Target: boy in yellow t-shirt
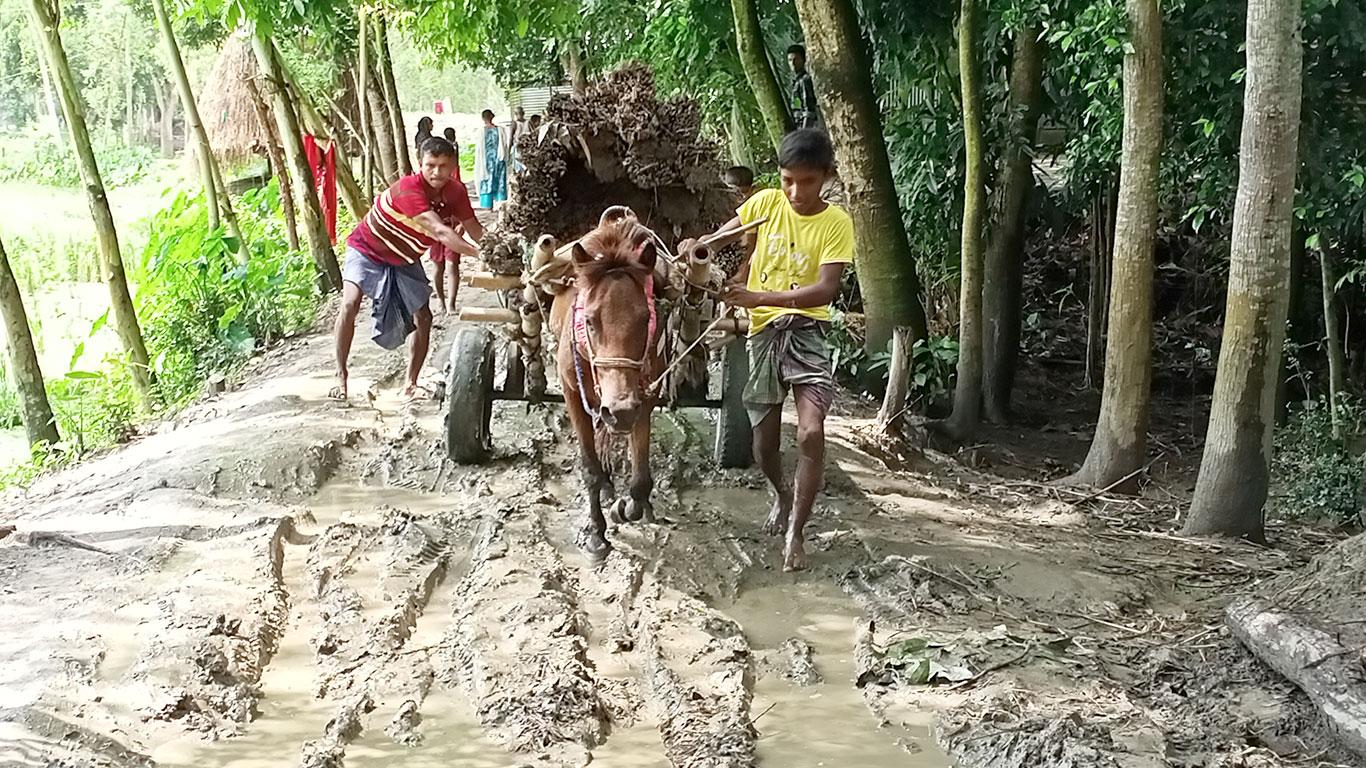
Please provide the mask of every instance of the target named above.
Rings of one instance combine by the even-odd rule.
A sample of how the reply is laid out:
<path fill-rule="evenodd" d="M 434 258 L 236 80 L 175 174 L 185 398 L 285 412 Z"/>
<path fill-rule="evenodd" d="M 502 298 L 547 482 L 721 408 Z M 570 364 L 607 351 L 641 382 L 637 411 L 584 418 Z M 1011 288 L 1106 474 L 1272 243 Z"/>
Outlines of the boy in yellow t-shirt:
<path fill-rule="evenodd" d="M 779 150 L 782 190 L 762 190 L 745 201 L 723 231 L 767 217 L 767 221 L 752 233 L 753 254 L 723 296 L 728 305 L 748 308 L 750 373 L 744 397 L 754 429 L 754 455 L 777 495 L 765 529 L 772 534 L 785 534 L 784 571 L 805 568 L 804 529 L 822 481 L 825 446 L 824 421 L 833 398 L 835 382 L 827 338 L 831 303 L 838 293 L 844 268 L 853 260 L 854 236 L 852 221 L 846 211 L 821 199 L 820 191 L 834 170 L 833 148 L 826 133 L 812 128 L 788 133 Z M 780 452 L 781 409 L 790 387 L 797 409 L 799 459 L 794 492 L 783 476 Z"/>

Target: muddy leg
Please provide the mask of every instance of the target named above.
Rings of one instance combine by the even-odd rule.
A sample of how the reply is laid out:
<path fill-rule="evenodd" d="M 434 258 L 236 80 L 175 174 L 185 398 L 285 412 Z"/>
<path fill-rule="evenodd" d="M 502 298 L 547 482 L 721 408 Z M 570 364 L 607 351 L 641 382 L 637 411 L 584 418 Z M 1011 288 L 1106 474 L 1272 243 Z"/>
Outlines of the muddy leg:
<path fill-rule="evenodd" d="M 456 301 L 459 288 L 460 272 L 460 264 L 458 255 L 452 255 L 451 259 L 448 264 L 448 278 L 449 283 L 445 307 L 445 311 L 450 314 L 455 314 L 456 310 Z"/>
<path fill-rule="evenodd" d="M 781 535 L 787 530 L 789 514 L 792 507 L 792 491 L 782 474 L 780 445 L 781 433 L 781 406 L 774 406 L 753 430 L 753 447 L 755 459 L 775 492 L 775 499 L 769 516 L 763 530 L 771 535 Z"/>
<path fill-rule="evenodd" d="M 652 409 L 647 409 L 638 419 L 632 430 L 630 437 L 630 444 L 632 460 L 632 475 L 629 491 L 631 499 L 625 516 L 627 520 L 636 521 L 654 522 L 654 515 L 650 498 L 653 488 L 653 479 L 650 464 L 650 443 L 652 424 Z"/>
<path fill-rule="evenodd" d="M 359 312 L 361 301 L 361 290 L 355 283 L 345 282 L 343 286 L 343 296 L 335 327 L 336 384 L 329 393 L 329 397 L 346 402 L 348 395 L 348 361 L 354 335 L 356 318 Z"/>
<path fill-rule="evenodd" d="M 595 432 L 591 417 L 577 400 L 577 394 L 566 388 L 565 398 L 567 411 L 580 443 L 580 459 L 582 476 L 589 505 L 589 518 L 580 543 L 585 552 L 594 563 L 603 561 L 612 549 L 605 536 L 607 526 L 602 509 L 602 492 L 610 488 L 610 482 L 596 449 Z"/>
<path fill-rule="evenodd" d="M 806 385 L 797 385 L 796 400 L 798 416 L 798 443 L 799 457 L 796 474 L 796 492 L 791 521 L 787 534 L 784 556 L 784 571 L 803 570 L 806 566 L 806 554 L 804 548 L 804 527 L 811 513 L 815 498 L 822 486 L 825 448 L 824 422 L 828 402 L 822 394 L 814 394 L 803 390 Z"/>
<path fill-rule="evenodd" d="M 447 312 L 445 273 L 446 271 L 446 265 L 444 261 L 440 260 L 435 260 L 435 267 L 434 282 L 435 292 L 442 315 Z"/>
<path fill-rule="evenodd" d="M 414 315 L 415 327 L 410 346 L 410 358 L 406 385 L 403 391 L 406 397 L 416 395 L 419 390 L 419 378 L 428 354 L 433 317 L 429 307 L 424 306 Z"/>

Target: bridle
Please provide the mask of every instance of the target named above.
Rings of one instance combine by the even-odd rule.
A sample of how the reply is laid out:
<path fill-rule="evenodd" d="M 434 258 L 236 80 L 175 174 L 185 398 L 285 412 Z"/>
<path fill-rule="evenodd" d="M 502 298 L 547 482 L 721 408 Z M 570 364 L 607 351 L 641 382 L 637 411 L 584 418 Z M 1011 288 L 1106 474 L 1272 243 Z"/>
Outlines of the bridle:
<path fill-rule="evenodd" d="M 645 367 L 654 344 L 657 327 L 657 314 L 654 293 L 653 273 L 644 277 L 643 290 L 648 312 L 647 336 L 642 356 L 638 359 L 618 356 L 599 356 L 594 349 L 584 314 L 587 301 L 587 288 L 580 288 L 575 298 L 571 313 L 572 351 L 576 377 L 582 404 L 585 410 L 593 416 L 595 422 L 600 421 L 600 412 L 590 406 L 584 385 L 581 358 L 586 358 L 593 377 L 594 390 L 601 405 L 601 395 L 599 370 L 632 370 L 638 373 L 638 387 L 644 392 L 644 381 Z"/>

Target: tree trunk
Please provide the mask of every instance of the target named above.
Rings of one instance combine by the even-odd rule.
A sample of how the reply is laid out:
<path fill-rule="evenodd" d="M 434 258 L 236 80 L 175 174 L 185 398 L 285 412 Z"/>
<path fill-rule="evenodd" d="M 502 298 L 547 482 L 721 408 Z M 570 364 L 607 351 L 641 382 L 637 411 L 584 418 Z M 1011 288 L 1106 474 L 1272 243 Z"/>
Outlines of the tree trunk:
<path fill-rule="evenodd" d="M 219 167 L 197 108 L 197 104 L 165 5 L 165 0 L 152 0 L 153 8 L 166 49 L 186 117 L 187 131 L 193 133 L 202 168 L 206 171 L 206 200 L 210 206 L 211 218 L 221 211 L 230 235 L 237 241 L 238 260 L 245 263 L 249 257 L 248 246 L 234 211 Z M 221 197 L 216 190 L 222 190 Z"/>
<path fill-rule="evenodd" d="M 562 57 L 562 65 L 570 81 L 574 93 L 581 95 L 585 93 L 587 88 L 587 77 L 581 41 L 573 40 L 565 44 L 565 51 Z"/>
<path fill-rule="evenodd" d="M 1125 0 L 1133 45 L 1123 64 L 1124 118 L 1119 191 L 1117 201 L 1102 401 L 1094 439 L 1082 467 L 1069 481 L 1104 488 L 1128 477 L 1115 489 L 1126 493 L 1137 486 L 1139 469 L 1145 459 L 1151 377 L 1153 255 L 1157 220 L 1158 163 L 1161 149 L 1163 100 L 1161 13 L 1158 0 Z"/>
<path fill-rule="evenodd" d="M 355 71 L 356 95 L 361 135 L 364 146 L 362 159 L 365 195 L 367 200 L 373 200 L 375 195 L 375 148 L 374 133 L 369 115 L 368 94 L 369 87 L 368 44 L 368 13 L 363 6 L 358 11 L 358 56 Z"/>
<path fill-rule="evenodd" d="M 961 237 L 959 352 L 952 415 L 942 427 L 953 440 L 967 440 L 978 428 L 982 399 L 983 355 L 983 265 L 982 222 L 985 210 L 984 150 L 982 144 L 981 91 L 975 52 L 977 7 L 976 0 L 961 0 L 958 28 L 958 41 L 965 149 L 965 185 Z"/>
<path fill-rule="evenodd" d="M 370 199 L 365 197 L 353 174 L 352 167 L 346 153 L 345 142 L 335 135 L 312 104 L 308 96 L 301 91 L 292 75 L 287 68 L 282 68 L 290 91 L 299 105 L 307 130 L 320 140 L 331 140 L 335 155 L 335 162 L 338 184 L 343 201 L 358 221 L 367 213 L 370 207 Z"/>
<path fill-rule="evenodd" d="M 286 154 L 294 170 L 293 181 L 297 182 L 299 199 L 303 202 L 302 211 L 311 251 L 318 273 L 319 287 L 324 293 L 341 289 L 340 268 L 324 222 L 311 168 L 303 148 L 299 121 L 283 85 L 285 80 L 272 42 L 258 30 L 252 33 L 252 45 L 262 76 L 262 86 L 271 97 L 280 134 L 284 142 Z"/>
<path fill-rule="evenodd" d="M 1250 0 L 1247 17 L 1245 90 L 1238 193 L 1235 204 L 1224 331 L 1204 451 L 1190 512 L 1183 531 L 1190 535 L 1230 535 L 1263 541 L 1263 508 L 1267 494 L 1274 422 L 1275 395 L 1288 309 L 1288 276 L 1301 95 L 1302 53 L 1299 0 Z"/>
<path fill-rule="evenodd" d="M 69 64 L 56 24 L 56 8 L 47 0 L 31 0 L 31 7 L 36 27 L 39 31 L 50 67 L 57 80 L 64 114 L 77 155 L 78 165 L 96 229 L 102 276 L 110 292 L 112 315 L 116 331 L 129 358 L 133 382 L 144 407 L 150 407 L 152 397 L 149 359 L 127 282 L 115 224 L 93 150 L 84 114 L 84 106 Z"/>
<path fill-rule="evenodd" d="M 912 349 L 914 342 L 909 328 L 899 327 L 894 330 L 887 386 L 878 419 L 880 430 L 892 436 L 898 433 L 900 423 L 905 413 L 912 367 Z"/>
<path fill-rule="evenodd" d="M 391 121 L 378 69 L 372 59 L 367 80 L 368 89 L 367 102 L 370 109 L 370 120 L 373 137 L 373 144 L 378 159 L 377 166 L 386 185 L 395 183 L 399 177 L 399 168 Z"/>
<path fill-rule="evenodd" d="M 1333 267 L 1333 252 L 1330 244 L 1321 239 L 1320 254 L 1320 266 L 1322 290 L 1322 304 L 1325 333 L 1324 341 L 1327 354 L 1329 377 L 1329 405 L 1334 439 L 1341 440 L 1342 436 L 1339 411 L 1340 407 L 1339 399 L 1346 390 L 1346 363 L 1339 317 L 1335 271 Z"/>
<path fill-rule="evenodd" d="M 293 250 L 298 250 L 300 242 L 298 234 L 297 217 L 289 169 L 286 162 L 277 123 L 262 93 L 257 77 L 253 75 L 244 78 L 244 84 L 251 97 L 258 120 L 267 135 L 267 150 L 272 172 L 277 180 L 289 247 Z"/>
<path fill-rule="evenodd" d="M 407 141 L 407 133 L 394 77 L 387 33 L 388 28 L 382 14 L 375 17 L 376 61 L 379 72 L 379 80 L 383 87 L 387 110 L 391 121 L 392 139 L 394 143 L 397 162 L 397 169 L 403 176 L 413 173 L 411 154 Z"/>
<path fill-rule="evenodd" d="M 1117 189 L 1107 181 L 1093 199 L 1091 209 L 1091 244 L 1087 309 L 1087 332 L 1083 386 L 1087 389 L 1100 389 L 1105 347 L 1104 341 L 1114 252 L 1115 216 Z"/>
<path fill-rule="evenodd" d="M 175 100 L 172 94 L 172 85 L 168 82 L 162 82 L 157 87 L 157 92 L 160 126 L 160 152 L 163 158 L 173 158 L 175 154 L 174 118 L 175 114 Z"/>
<path fill-rule="evenodd" d="M 831 137 L 855 230 L 857 275 L 867 318 L 866 348 L 872 351 L 885 351 L 897 326 L 908 326 L 916 340 L 926 337 L 926 320 L 913 256 L 903 223 L 882 130 L 881 117 L 871 80 L 872 64 L 852 0 L 797 0 L 797 7 L 805 35 L 810 65 Z"/>
<path fill-rule="evenodd" d="M 785 135 L 794 127 L 783 92 L 776 79 L 766 51 L 756 0 L 731 0 L 737 46 L 740 60 L 763 117 L 768 134 L 776 151 Z"/>
<path fill-rule="evenodd" d="M 1016 32 L 1010 81 L 1010 122 L 1009 143 L 1002 161 L 1003 169 L 1001 183 L 996 199 L 996 216 L 986 254 L 983 275 L 983 406 L 985 418 L 996 423 L 1003 423 L 1009 419 L 1011 394 L 1018 364 L 1022 302 L 1023 249 L 1026 205 L 1033 188 L 1032 153 L 1041 108 L 1043 46 L 1039 39 L 1041 28 L 1027 27 Z"/>
<path fill-rule="evenodd" d="M 0 316 L 6 328 L 7 348 L 20 408 L 20 413 L 29 444 L 34 447 L 44 442 L 53 446 L 61 440 L 47 395 L 27 317 L 18 285 L 2 243 L 0 243 Z"/>
<path fill-rule="evenodd" d="M 1361 684 L 1362 657 L 1360 648 L 1345 647 L 1336 634 L 1314 625 L 1297 616 L 1251 598 L 1242 598 L 1226 608 L 1226 621 L 1232 633 L 1258 658 L 1306 693 L 1322 714 L 1330 729 L 1342 744 L 1362 758 L 1366 758 L 1366 687 Z"/>
<path fill-rule="evenodd" d="M 135 119 L 134 96 L 134 81 L 132 65 L 132 54 L 130 17 L 126 14 L 123 18 L 124 44 L 124 64 L 125 86 L 124 90 L 125 106 L 123 133 L 124 146 L 132 146 L 135 139 L 134 133 Z"/>
<path fill-rule="evenodd" d="M 53 80 L 44 51 L 42 35 L 35 25 L 34 30 L 36 57 L 38 61 L 43 91 L 43 98 L 51 124 L 49 127 L 55 138 L 59 143 L 64 130 L 63 119 L 59 105 L 60 101 L 54 87 Z"/>

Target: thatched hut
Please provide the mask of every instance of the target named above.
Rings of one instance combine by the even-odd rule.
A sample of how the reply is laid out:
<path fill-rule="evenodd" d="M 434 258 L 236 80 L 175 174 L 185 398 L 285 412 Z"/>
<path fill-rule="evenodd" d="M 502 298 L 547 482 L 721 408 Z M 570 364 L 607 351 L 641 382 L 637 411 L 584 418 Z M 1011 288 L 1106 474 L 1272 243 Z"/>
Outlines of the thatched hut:
<path fill-rule="evenodd" d="M 198 98 L 199 111 L 215 154 L 221 161 L 233 164 L 264 156 L 270 136 L 258 115 L 257 98 L 253 92 L 258 71 L 257 64 L 249 42 L 242 35 L 232 35 L 226 40 Z"/>

